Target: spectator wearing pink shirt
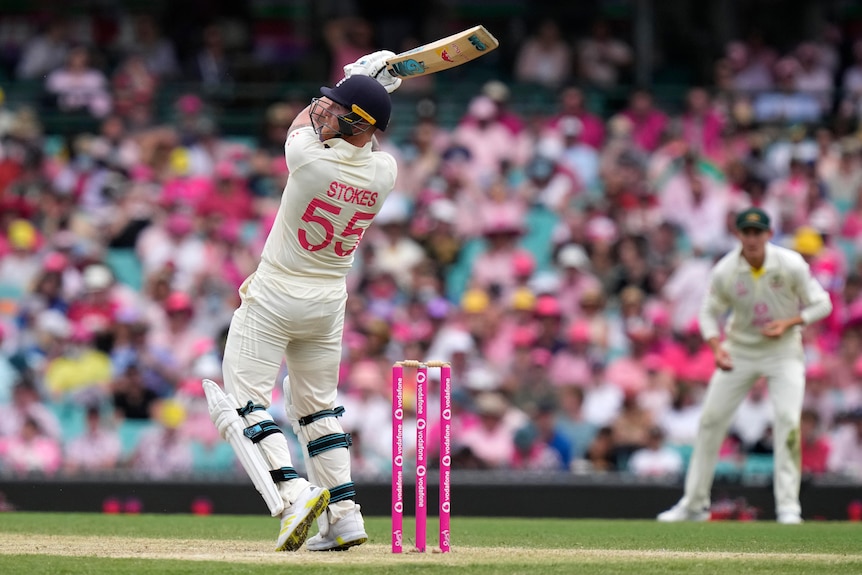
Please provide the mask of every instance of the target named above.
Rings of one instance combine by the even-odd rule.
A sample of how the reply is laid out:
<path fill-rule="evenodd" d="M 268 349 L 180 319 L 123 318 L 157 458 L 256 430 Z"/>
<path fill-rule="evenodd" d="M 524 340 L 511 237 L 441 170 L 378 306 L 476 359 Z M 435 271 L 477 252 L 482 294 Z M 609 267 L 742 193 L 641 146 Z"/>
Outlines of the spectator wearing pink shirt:
<path fill-rule="evenodd" d="M 176 147 L 170 153 L 171 175 L 164 184 L 160 201 L 163 206 L 193 210 L 204 200 L 213 195 L 213 182 L 210 177 L 192 174 L 191 157 L 188 148 Z"/>
<path fill-rule="evenodd" d="M 514 440 L 516 429 L 507 418 L 507 414 L 512 408 L 509 403 L 502 394 L 495 392 L 482 392 L 474 399 L 475 411 L 479 418 L 479 424 L 464 429 L 458 443 L 463 447 L 469 449 L 472 454 L 479 462 L 484 469 L 505 469 L 513 459 L 515 451 Z"/>
<path fill-rule="evenodd" d="M 487 185 L 511 167 L 520 167 L 524 166 L 532 148 L 531 142 L 526 134 L 514 135 L 497 117 L 497 104 L 489 97 L 481 94 L 471 99 L 466 115 L 454 130 L 452 136 L 453 142 L 468 149 L 471 157 L 470 163 L 475 173 L 476 181 Z"/>
<path fill-rule="evenodd" d="M 652 93 L 645 89 L 637 89 L 631 94 L 628 105 L 620 114 L 632 123 L 632 139 L 637 146 L 647 152 L 652 152 L 658 149 L 663 140 L 668 124 L 668 116 L 656 107 Z"/>
<path fill-rule="evenodd" d="M 612 88 L 619 84 L 621 76 L 631 64 L 633 60 L 631 48 L 625 42 L 614 36 L 609 22 L 603 19 L 596 19 L 591 26 L 590 34 L 581 40 L 576 47 L 576 54 L 577 62 L 576 67 L 578 76 L 594 86 L 605 89 Z"/>
<path fill-rule="evenodd" d="M 801 91 L 809 93 L 819 101 L 824 112 L 828 113 L 831 109 L 834 86 L 833 73 L 824 57 L 823 53 L 815 43 L 810 41 L 800 43 L 796 48 L 795 53 L 799 66 L 799 71 L 796 77 L 796 88 Z"/>
<path fill-rule="evenodd" d="M 827 472 L 829 455 L 831 448 L 828 436 L 823 433 L 819 416 L 814 410 L 803 409 L 801 413 L 800 427 L 801 447 L 801 463 L 803 475 L 819 475 Z"/>
<path fill-rule="evenodd" d="M 826 186 L 812 173 L 806 182 L 800 202 L 799 209 L 787 223 L 786 231 L 790 233 L 807 224 L 818 227 L 822 233 L 829 235 L 837 233 L 840 223 L 840 216 L 829 196 Z"/>
<path fill-rule="evenodd" d="M 334 85 L 344 77 L 344 66 L 356 61 L 365 55 L 375 51 L 375 44 L 373 24 L 363 17 L 355 16 L 348 16 L 339 18 L 332 18 L 324 23 L 323 34 L 326 44 L 330 61 L 330 70 L 328 76 L 329 85 Z"/>
<path fill-rule="evenodd" d="M 121 442 L 117 432 L 103 422 L 99 406 L 93 405 L 86 408 L 86 427 L 84 433 L 70 440 L 66 445 L 64 469 L 68 474 L 105 471 L 115 469 L 120 462 L 121 450 Z"/>
<path fill-rule="evenodd" d="M 515 80 L 522 83 L 535 84 L 548 88 L 557 88 L 570 78 L 572 71 L 573 49 L 562 36 L 559 23 L 550 17 L 542 20 L 531 34 L 521 43 L 516 56 L 514 71 Z"/>
<path fill-rule="evenodd" d="M 697 319 L 692 319 L 679 334 L 678 341 L 671 344 L 663 354 L 664 363 L 670 366 L 677 381 L 685 385 L 706 387 L 715 368 L 714 359 L 712 352 L 701 336 Z"/>
<path fill-rule="evenodd" d="M 536 334 L 534 311 L 536 303 L 536 295 L 526 286 L 516 288 L 504 298 L 501 298 L 501 315 L 499 323 L 483 349 L 485 358 L 495 365 L 506 366 L 512 364 L 514 350 L 518 345 L 532 347 Z"/>
<path fill-rule="evenodd" d="M 150 347 L 168 355 L 170 368 L 180 375 L 180 379 L 189 372 L 195 359 L 210 347 L 213 342 L 205 333 L 198 330 L 194 324 L 195 308 L 194 303 L 190 296 L 184 292 L 175 291 L 166 298 L 164 305 L 167 321 L 163 329 L 154 330 L 149 336 L 149 343 Z"/>
<path fill-rule="evenodd" d="M 683 158 L 682 169 L 668 181 L 659 193 L 660 208 L 664 221 L 677 225 L 684 231 L 694 248 L 702 253 L 721 252 L 730 242 L 730 233 L 727 228 L 727 216 L 730 209 L 729 196 L 725 186 L 701 171 L 697 156 L 688 155 Z"/>
<path fill-rule="evenodd" d="M 507 84 L 499 80 L 490 80 L 481 87 L 481 94 L 485 95 L 493 100 L 497 106 L 497 120 L 511 131 L 515 135 L 519 135 L 527 128 L 527 124 L 521 113 L 515 110 L 511 105 L 511 93 Z"/>
<path fill-rule="evenodd" d="M 652 341 L 652 335 L 651 328 L 644 326 L 633 326 L 627 330 L 629 352 L 611 361 L 606 369 L 605 378 L 611 383 L 617 386 L 626 393 L 637 394 L 645 389 L 649 378 L 644 361 Z"/>
<path fill-rule="evenodd" d="M 63 112 L 83 112 L 97 118 L 103 117 L 110 113 L 112 106 L 112 101 L 108 79 L 102 71 L 92 66 L 90 52 L 87 47 L 79 45 L 70 49 L 65 65 L 50 72 L 45 79 L 45 90 L 53 98 L 58 109 Z"/>
<path fill-rule="evenodd" d="M 36 418 L 27 416 L 24 420 L 21 428 L 17 434 L 7 438 L 0 439 L 0 468 L 8 469 L 15 473 L 23 474 L 32 473 L 40 473 L 48 475 L 52 475 L 58 471 L 62 464 L 62 449 L 59 441 L 45 434 Z"/>
<path fill-rule="evenodd" d="M 588 386 L 591 379 L 591 371 L 590 360 L 595 354 L 590 345 L 590 327 L 585 321 L 575 321 L 565 331 L 565 346 L 553 355 L 548 366 L 548 378 L 552 385 L 559 387 L 566 387 L 570 386 L 583 387 Z"/>
<path fill-rule="evenodd" d="M 686 99 L 686 109 L 680 118 L 682 137 L 692 151 L 711 159 L 717 159 L 722 149 L 722 132 L 726 122 L 713 106 L 709 93 L 702 87 L 695 87 L 689 90 Z"/>
<path fill-rule="evenodd" d="M 164 214 L 141 232 L 136 241 L 135 250 L 142 264 L 144 275 L 149 276 L 168 268 L 172 270 L 172 288 L 192 292 L 196 287 L 206 263 L 204 242 L 196 233 L 196 221 L 192 215 L 181 210 Z"/>
<path fill-rule="evenodd" d="M 565 336 L 562 330 L 566 317 L 555 295 L 550 293 L 538 295 L 533 312 L 536 325 L 536 337 L 534 347 L 548 351 L 548 360 L 565 347 Z"/>
<path fill-rule="evenodd" d="M 179 402 L 172 400 L 163 400 L 155 406 L 155 420 L 157 424 L 147 430 L 136 445 L 129 462 L 131 469 L 138 474 L 151 480 L 161 480 L 186 475 L 192 471 L 193 459 L 191 446 L 192 440 L 180 429 L 186 418 L 186 410 Z"/>
<path fill-rule="evenodd" d="M 204 188 L 207 192 L 199 198 L 196 206 L 198 215 L 205 217 L 216 216 L 224 222 L 236 221 L 240 223 L 253 219 L 256 215 L 252 201 L 251 195 L 246 185 L 246 181 L 238 172 L 233 163 L 225 160 L 218 163 L 215 169 L 213 186 Z"/>
<path fill-rule="evenodd" d="M 583 92 L 578 86 L 566 86 L 560 92 L 558 98 L 558 112 L 548 120 L 545 130 L 560 135 L 560 122 L 565 118 L 577 118 L 581 123 L 581 129 L 579 135 L 579 141 L 592 147 L 597 150 L 601 149 L 604 143 L 605 129 L 602 119 L 588 110 L 585 105 L 585 100 Z"/>
<path fill-rule="evenodd" d="M 557 266 L 560 271 L 560 285 L 556 295 L 561 307 L 567 314 L 579 315 L 579 306 L 582 295 L 589 289 L 601 289 L 601 283 L 590 271 L 590 264 L 588 255 L 581 245 L 574 243 L 568 243 L 561 246 L 556 253 L 556 260 Z"/>
<path fill-rule="evenodd" d="M 726 47 L 725 52 L 726 60 L 729 65 L 734 90 L 745 93 L 750 93 L 772 89 L 773 84 L 771 70 L 777 55 L 773 49 L 764 47 L 760 40 L 754 40 L 750 46 L 743 42 L 737 41 L 730 42 Z"/>
<path fill-rule="evenodd" d="M 499 296 L 514 288 L 516 283 L 514 261 L 520 257 L 524 257 L 525 250 L 518 245 L 518 241 L 525 231 L 521 213 L 515 205 L 501 205 L 496 207 L 489 206 L 483 233 L 486 244 L 485 250 L 479 254 L 473 262 L 470 281 L 472 286 L 487 290 L 494 290 Z"/>

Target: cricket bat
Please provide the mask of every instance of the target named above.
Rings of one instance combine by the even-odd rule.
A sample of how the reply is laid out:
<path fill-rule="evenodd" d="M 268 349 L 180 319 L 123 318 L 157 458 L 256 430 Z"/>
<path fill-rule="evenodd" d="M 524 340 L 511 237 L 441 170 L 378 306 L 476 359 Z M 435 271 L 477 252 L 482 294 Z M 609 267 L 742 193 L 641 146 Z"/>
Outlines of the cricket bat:
<path fill-rule="evenodd" d="M 386 68 L 392 76 L 404 79 L 417 77 L 435 73 L 455 67 L 475 59 L 492 51 L 500 45 L 498 41 L 482 24 L 473 27 L 438 40 L 398 54 L 386 62 Z"/>

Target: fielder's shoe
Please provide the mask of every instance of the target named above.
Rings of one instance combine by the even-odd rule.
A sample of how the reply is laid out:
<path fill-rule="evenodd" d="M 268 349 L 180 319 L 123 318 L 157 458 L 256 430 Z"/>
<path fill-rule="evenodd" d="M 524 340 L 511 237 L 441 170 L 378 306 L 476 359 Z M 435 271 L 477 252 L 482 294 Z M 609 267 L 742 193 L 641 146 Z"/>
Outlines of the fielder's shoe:
<path fill-rule="evenodd" d="M 777 522 L 780 524 L 792 525 L 801 524 L 803 521 L 799 513 L 792 512 L 780 512 L 777 517 Z"/>
<path fill-rule="evenodd" d="M 366 542 L 368 538 L 364 528 L 364 524 L 359 505 L 355 505 L 353 511 L 330 526 L 329 531 L 325 537 L 319 533 L 307 540 L 307 550 L 312 551 L 343 551 Z"/>
<path fill-rule="evenodd" d="M 328 489 L 310 485 L 291 506 L 284 510 L 281 515 L 281 525 L 276 547 L 276 551 L 297 551 L 306 540 L 310 526 L 329 504 L 330 494 Z"/>
<path fill-rule="evenodd" d="M 710 520 L 710 514 L 709 510 L 693 511 L 679 504 L 659 514 L 656 519 L 660 522 L 703 522 Z"/>

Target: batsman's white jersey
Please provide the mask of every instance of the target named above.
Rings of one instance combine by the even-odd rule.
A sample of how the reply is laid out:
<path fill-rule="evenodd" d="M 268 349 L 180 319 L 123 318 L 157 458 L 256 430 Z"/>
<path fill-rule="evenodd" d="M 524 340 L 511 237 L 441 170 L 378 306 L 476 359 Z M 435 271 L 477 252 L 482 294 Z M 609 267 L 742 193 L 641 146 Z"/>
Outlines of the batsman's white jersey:
<path fill-rule="evenodd" d="M 372 151 L 370 143 L 363 148 L 358 148 L 338 138 L 329 140 L 323 146 L 311 127 L 296 129 L 288 136 L 285 146 L 285 155 L 290 174 L 273 228 L 268 237 L 261 256 L 262 266 L 293 276 L 301 277 L 343 279 L 353 263 L 353 254 L 361 238 L 393 187 L 397 171 L 396 161 L 389 153 Z"/>
<path fill-rule="evenodd" d="M 243 405 L 248 401 L 268 409 L 282 362 L 286 358 L 290 384 L 288 413 L 293 420 L 335 408 L 347 293 L 346 276 L 353 262 L 353 255 L 363 235 L 394 186 L 397 170 L 395 159 L 388 153 L 372 150 L 372 143 L 359 148 L 337 137 L 322 144 L 312 127 L 299 127 L 289 134 L 284 147 L 289 176 L 273 227 L 268 235 L 258 268 L 240 287 L 241 304 L 234 314 L 225 347 L 223 369 L 225 389 Z M 346 442 L 339 449 L 329 449 L 308 462 L 309 478 L 322 487 L 352 486 L 349 456 Z M 344 437 L 337 416 L 320 418 L 294 430 L 304 445 L 323 437 Z M 271 469 L 292 468 L 292 459 L 283 436 L 277 433 L 260 440 Z M 307 482 L 284 481 L 277 484 L 286 502 L 294 501 Z M 335 520 L 353 509 L 354 502 L 350 499 L 329 506 Z M 253 424 L 272 420 L 267 410 L 255 410 L 245 415 L 246 423 Z"/>
<path fill-rule="evenodd" d="M 797 252 L 767 243 L 764 266 L 755 273 L 738 249 L 725 256 L 713 267 L 708 294 L 704 299 L 699 316 L 701 332 L 705 339 L 720 336 L 719 322 L 729 310 L 724 343 L 733 363 L 731 371 L 716 370 L 710 382 L 704 401 L 697 439 L 685 482 L 685 493 L 681 503 L 684 508 L 698 511 L 709 507 L 711 488 L 720 445 L 725 437 L 734 413 L 754 383 L 761 377 L 768 379 L 769 395 L 774 411 L 773 435 L 774 439 L 776 513 L 800 514 L 799 491 L 801 475 L 799 425 L 805 385 L 805 370 L 800 326 L 791 327 L 779 338 L 769 338 L 760 332 L 771 321 L 801 317 L 806 325 L 826 317 L 832 310 L 828 294 L 812 276 L 807 263 Z"/>

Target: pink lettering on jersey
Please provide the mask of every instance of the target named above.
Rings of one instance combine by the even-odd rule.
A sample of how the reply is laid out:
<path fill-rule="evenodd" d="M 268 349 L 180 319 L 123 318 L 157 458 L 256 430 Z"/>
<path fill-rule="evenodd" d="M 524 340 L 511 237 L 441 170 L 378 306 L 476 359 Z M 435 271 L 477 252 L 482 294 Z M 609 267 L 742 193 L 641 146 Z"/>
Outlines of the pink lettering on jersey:
<path fill-rule="evenodd" d="M 773 319 L 769 310 L 768 304 L 764 302 L 756 302 L 753 307 L 754 317 L 751 324 L 760 329 L 770 323 Z"/>
<path fill-rule="evenodd" d="M 378 193 L 369 190 L 353 187 L 337 181 L 332 181 L 327 191 L 327 195 L 331 198 L 350 204 L 367 207 L 373 207 L 376 203 L 378 197 Z"/>

